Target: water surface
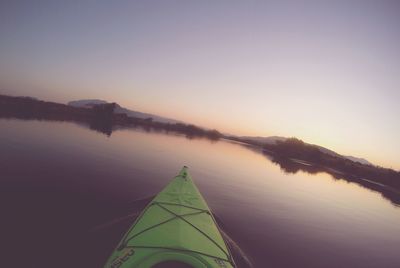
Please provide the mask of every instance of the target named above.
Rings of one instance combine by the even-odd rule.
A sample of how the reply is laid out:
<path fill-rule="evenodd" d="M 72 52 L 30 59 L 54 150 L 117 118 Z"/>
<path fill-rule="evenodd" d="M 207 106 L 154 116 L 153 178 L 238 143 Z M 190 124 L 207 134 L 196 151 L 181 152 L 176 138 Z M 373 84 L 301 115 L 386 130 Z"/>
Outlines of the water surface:
<path fill-rule="evenodd" d="M 335 179 L 325 173 L 311 174 L 300 171 L 295 174 L 286 173 L 260 153 L 231 142 L 190 139 L 177 135 L 168 135 L 137 130 L 115 130 L 110 137 L 72 123 L 8 120 L 2 119 L 0 123 L 0 169 L 2 225 L 3 251 L 8 257 L 9 267 L 53 267 L 101 267 L 135 217 L 128 217 L 137 207 L 138 200 L 153 196 L 162 189 L 184 164 L 189 166 L 191 174 L 210 207 L 221 221 L 224 229 L 238 244 L 256 267 L 400 267 L 400 208 L 377 193 L 353 183 Z M 116 224 L 102 225 L 117 219 Z"/>

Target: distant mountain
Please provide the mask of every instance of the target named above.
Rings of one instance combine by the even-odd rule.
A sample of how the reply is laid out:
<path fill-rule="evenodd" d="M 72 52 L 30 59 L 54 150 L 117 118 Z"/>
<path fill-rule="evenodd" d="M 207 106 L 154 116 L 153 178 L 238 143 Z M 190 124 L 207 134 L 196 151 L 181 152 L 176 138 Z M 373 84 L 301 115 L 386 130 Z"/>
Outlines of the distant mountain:
<path fill-rule="evenodd" d="M 312 144 L 312 145 L 316 147 L 322 152 L 329 155 L 339 157 L 341 157 L 348 158 L 335 152 L 331 150 L 321 146 Z"/>
<path fill-rule="evenodd" d="M 367 165 L 372 165 L 372 163 L 367 160 L 363 158 L 359 158 L 351 156 L 343 156 L 346 158 L 354 162 L 356 162 Z"/>
<path fill-rule="evenodd" d="M 341 155 L 331 150 L 321 146 L 316 145 L 314 145 L 318 147 L 321 152 L 334 156 L 341 157 L 345 158 L 354 162 L 356 162 L 367 165 L 373 165 L 369 161 L 363 158 L 360 158 L 352 156 Z"/>
<path fill-rule="evenodd" d="M 280 141 L 284 141 L 288 139 L 289 138 L 277 136 L 262 137 L 256 136 L 257 137 L 247 136 L 241 136 L 243 137 L 238 137 L 243 140 L 252 141 L 261 144 L 267 144 L 272 145 L 270 144 L 275 144 Z M 347 156 L 339 154 L 331 150 L 321 146 L 317 145 L 310 144 L 306 143 L 309 145 L 315 146 L 316 147 L 322 152 L 329 155 L 337 157 L 345 158 L 351 160 L 351 161 L 361 163 L 361 164 L 372 165 L 369 161 L 365 159 L 352 156 Z"/>
<path fill-rule="evenodd" d="M 130 117 L 132 117 L 144 119 L 151 118 L 155 121 L 163 123 L 169 123 L 173 124 L 178 123 L 182 123 L 184 122 L 180 121 L 155 115 L 147 113 L 144 113 L 132 110 L 122 107 L 118 104 L 116 104 L 116 108 L 114 109 L 114 113 L 117 114 L 125 114 Z M 96 99 L 85 99 L 83 100 L 71 101 L 67 104 L 74 107 L 78 107 L 91 108 L 96 105 L 100 104 L 104 104 L 108 103 L 107 101 Z"/>

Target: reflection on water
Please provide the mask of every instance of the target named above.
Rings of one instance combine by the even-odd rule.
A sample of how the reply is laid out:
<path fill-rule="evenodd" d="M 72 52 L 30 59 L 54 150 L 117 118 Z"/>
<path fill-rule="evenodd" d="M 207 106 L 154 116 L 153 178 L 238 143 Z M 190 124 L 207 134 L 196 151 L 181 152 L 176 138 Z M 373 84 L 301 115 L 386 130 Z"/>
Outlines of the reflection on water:
<path fill-rule="evenodd" d="M 357 184 L 335 179 L 330 175 L 304 163 L 280 160 L 226 141 L 188 140 L 180 136 L 129 130 L 117 130 L 109 137 L 70 123 L 55 123 L 31 121 L 0 120 L 0 163 L 1 201 L 3 240 L 12 267 L 51 267 L 101 267 L 132 221 L 132 214 L 141 209 L 136 201 L 154 195 L 164 187 L 183 165 L 188 165 L 195 181 L 211 208 L 223 224 L 224 230 L 240 247 L 257 267 L 400 267 L 400 209 L 375 192 L 361 187 Z"/>

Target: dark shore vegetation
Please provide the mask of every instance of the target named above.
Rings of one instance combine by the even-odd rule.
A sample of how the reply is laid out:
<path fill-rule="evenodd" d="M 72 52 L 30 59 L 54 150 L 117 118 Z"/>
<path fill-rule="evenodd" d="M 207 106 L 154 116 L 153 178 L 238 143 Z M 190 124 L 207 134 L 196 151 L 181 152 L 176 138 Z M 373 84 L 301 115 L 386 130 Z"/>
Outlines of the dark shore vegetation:
<path fill-rule="evenodd" d="M 284 141 L 277 141 L 276 144 L 263 144 L 258 142 L 254 142 L 250 140 L 242 140 L 236 138 L 236 140 L 262 148 L 262 152 L 274 163 L 279 165 L 282 170 L 287 173 L 296 173 L 300 171 L 306 172 L 310 174 L 316 174 L 322 172 L 329 173 L 334 179 L 341 179 L 359 184 L 365 187 L 379 192 L 393 203 L 400 206 L 400 172 L 387 168 L 372 165 L 368 165 L 353 161 L 339 155 L 334 155 L 322 152 L 317 146 L 306 143 L 296 138 L 289 138 Z"/>
<path fill-rule="evenodd" d="M 309 144 L 307 144 L 300 140 L 295 138 L 291 138 L 281 142 L 278 141 L 276 145 L 264 145 L 265 149 L 275 152 L 277 157 L 291 158 L 304 160 L 317 166 L 331 169 L 332 172 L 341 173 L 352 178 L 360 178 L 378 182 L 385 185 L 400 189 L 400 173 L 390 169 L 377 166 L 363 164 L 361 163 L 352 161 L 346 158 L 321 152 L 317 147 Z"/>
<path fill-rule="evenodd" d="M 255 148 L 260 151 L 269 159 L 287 173 L 294 173 L 302 171 L 314 174 L 321 172 L 329 173 L 334 178 L 357 183 L 365 187 L 379 192 L 396 205 L 400 205 L 400 172 L 390 169 L 377 166 L 363 164 L 352 161 L 339 155 L 329 154 L 321 151 L 317 146 L 309 144 L 295 138 L 290 138 L 283 141 L 278 141 L 274 144 L 267 144 L 238 137 L 228 136 L 222 134 L 216 130 L 207 130 L 191 124 L 175 123 L 164 123 L 155 121 L 151 118 L 142 118 L 130 117 L 125 114 L 114 114 L 116 103 L 102 104 L 96 105 L 91 108 L 80 108 L 58 103 L 42 101 L 27 97 L 15 97 L 0 95 L 0 118 L 12 118 L 28 120 L 44 120 L 73 122 L 87 126 L 91 129 L 110 136 L 113 130 L 123 128 L 140 128 L 146 131 L 169 132 L 182 134 L 189 138 L 206 138 L 211 140 L 226 139 L 240 142 L 247 147 Z"/>
<path fill-rule="evenodd" d="M 135 128 L 140 127 L 147 131 L 155 131 L 174 132 L 183 134 L 188 138 L 207 138 L 211 140 L 218 140 L 223 136 L 216 130 L 207 130 L 191 124 L 175 123 L 164 123 L 155 121 L 151 118 L 144 118 L 129 117 L 125 114 L 118 114 L 114 113 L 116 103 L 100 104 L 96 105 L 91 108 L 85 108 L 75 107 L 63 104 L 38 100 L 28 97 L 15 97 L 0 95 L 0 118 L 32 119 L 39 120 L 66 121 L 80 123 L 88 126 L 92 129 L 110 136 L 113 130 L 120 128 Z"/>

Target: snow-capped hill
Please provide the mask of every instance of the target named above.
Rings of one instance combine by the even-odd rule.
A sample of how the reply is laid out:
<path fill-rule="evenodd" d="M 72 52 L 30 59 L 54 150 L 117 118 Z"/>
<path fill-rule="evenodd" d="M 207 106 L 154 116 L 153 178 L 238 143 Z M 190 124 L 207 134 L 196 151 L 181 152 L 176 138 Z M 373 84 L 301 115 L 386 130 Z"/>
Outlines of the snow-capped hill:
<path fill-rule="evenodd" d="M 179 123 L 183 123 L 180 121 L 176 120 L 159 116 L 147 113 L 144 113 L 132 110 L 122 107 L 118 104 L 116 104 L 116 108 L 114 109 L 114 113 L 117 114 L 125 114 L 130 117 L 134 117 L 143 119 L 152 118 L 154 122 L 155 121 L 163 123 L 172 123 L 170 124 Z M 76 107 L 91 108 L 96 105 L 110 103 L 108 102 L 103 100 L 95 99 L 84 99 L 86 100 L 69 101 L 68 105 Z"/>

